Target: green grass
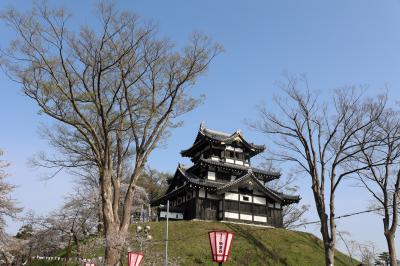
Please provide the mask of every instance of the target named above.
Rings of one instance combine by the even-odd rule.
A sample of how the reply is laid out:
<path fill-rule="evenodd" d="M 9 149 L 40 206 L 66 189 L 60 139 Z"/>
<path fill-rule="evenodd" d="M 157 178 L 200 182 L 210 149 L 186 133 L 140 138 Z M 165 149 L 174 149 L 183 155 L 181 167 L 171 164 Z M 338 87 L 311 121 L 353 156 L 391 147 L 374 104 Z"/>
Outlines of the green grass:
<path fill-rule="evenodd" d="M 233 241 L 231 255 L 229 261 L 223 265 L 275 265 L 314 266 L 324 265 L 324 255 L 322 243 L 317 237 L 307 233 L 274 228 L 268 228 L 234 224 L 214 222 L 186 221 L 169 222 L 169 255 L 173 261 L 180 265 L 217 265 L 211 262 L 209 242 L 207 232 L 213 229 L 222 229 L 231 231 L 235 233 L 235 237 Z M 165 231 L 165 222 L 150 222 L 152 239 L 144 244 L 145 262 L 149 263 L 156 262 L 155 265 L 162 265 L 165 247 L 164 237 Z M 335 265 L 356 265 L 360 262 L 355 261 L 351 261 L 349 257 L 339 252 L 336 252 L 335 261 Z M 94 255 L 99 256 L 103 256 L 102 252 L 100 248 L 94 248 L 96 249 L 88 252 L 89 257 Z M 132 242 L 129 247 L 134 250 L 140 249 L 138 243 Z M 130 233 L 133 237 L 136 226 L 132 224 Z M 62 265 L 55 262 L 52 264 L 31 264 L 34 265 Z"/>

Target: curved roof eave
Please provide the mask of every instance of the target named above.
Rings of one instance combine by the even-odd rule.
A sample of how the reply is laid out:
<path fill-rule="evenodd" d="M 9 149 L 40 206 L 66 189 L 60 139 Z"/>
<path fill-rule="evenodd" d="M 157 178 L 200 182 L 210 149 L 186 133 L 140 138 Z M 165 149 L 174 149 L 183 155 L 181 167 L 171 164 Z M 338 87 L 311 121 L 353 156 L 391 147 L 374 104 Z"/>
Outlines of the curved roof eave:
<path fill-rule="evenodd" d="M 240 130 L 238 130 L 232 134 L 228 134 L 224 132 L 221 132 L 205 128 L 202 122 L 199 129 L 198 133 L 194 142 L 190 148 L 181 151 L 181 156 L 189 156 L 191 151 L 192 151 L 205 141 L 207 139 L 218 142 L 223 143 L 227 143 L 227 144 L 231 143 L 239 138 L 242 143 L 250 150 L 255 154 L 265 151 L 265 145 L 259 145 L 251 143 L 246 141 Z"/>
<path fill-rule="evenodd" d="M 282 173 L 278 172 L 266 171 L 261 169 L 250 167 L 243 166 L 234 164 L 225 164 L 220 162 L 202 158 L 200 161 L 206 163 L 206 164 L 210 164 L 215 166 L 237 169 L 244 171 L 248 171 L 250 169 L 252 170 L 254 174 L 258 174 L 267 176 L 271 178 L 270 180 L 276 179 L 280 177 Z"/>

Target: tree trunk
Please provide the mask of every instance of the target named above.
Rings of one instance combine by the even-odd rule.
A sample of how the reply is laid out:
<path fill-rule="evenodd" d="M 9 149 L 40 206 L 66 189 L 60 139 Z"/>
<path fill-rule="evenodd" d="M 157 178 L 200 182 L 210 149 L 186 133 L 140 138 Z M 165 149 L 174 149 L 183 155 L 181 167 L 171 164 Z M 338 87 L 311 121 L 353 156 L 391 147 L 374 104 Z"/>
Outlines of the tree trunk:
<path fill-rule="evenodd" d="M 114 223 L 107 223 L 106 221 L 106 226 L 104 227 L 105 231 L 105 241 L 106 239 L 105 246 L 105 265 L 110 266 L 118 266 L 120 265 L 119 260 L 120 262 L 120 252 L 118 249 L 118 244 L 119 246 L 121 240 L 120 237 L 121 234 L 119 234 L 118 225 Z M 109 219 L 110 219 L 110 215 L 104 214 L 105 221 Z"/>
<path fill-rule="evenodd" d="M 322 235 L 324 248 L 325 264 L 327 266 L 333 266 L 334 264 L 334 257 L 335 245 L 331 238 L 330 239 L 326 226 L 327 228 L 326 224 L 324 227 L 323 225 L 321 229 Z"/>
<path fill-rule="evenodd" d="M 110 266 L 119 266 L 120 264 L 120 254 L 119 250 L 109 245 L 106 245 L 105 252 L 105 265 Z"/>
<path fill-rule="evenodd" d="M 328 266 L 333 266 L 334 264 L 334 258 L 335 244 L 334 242 L 330 236 L 328 228 L 328 218 L 326 214 L 324 214 L 320 217 L 322 217 L 321 222 L 321 231 L 323 242 L 324 247 L 325 265 Z"/>
<path fill-rule="evenodd" d="M 101 185 L 102 206 L 103 220 L 104 231 L 105 241 L 105 262 L 107 266 L 119 266 L 119 261 L 120 253 L 117 247 L 120 242 L 119 225 L 115 220 L 112 201 L 113 203 L 113 190 L 111 180 L 111 171 L 107 169 L 102 170 L 100 186 Z"/>
<path fill-rule="evenodd" d="M 397 262 L 396 250 L 395 246 L 394 237 L 393 235 L 389 233 L 390 234 L 385 234 L 386 241 L 387 241 L 389 257 L 390 261 L 390 265 L 392 266 L 396 266 L 398 265 Z"/>
<path fill-rule="evenodd" d="M 322 237 L 324 247 L 325 265 L 328 266 L 334 266 L 334 261 L 335 241 L 332 235 L 336 233 L 334 224 L 334 220 L 330 219 L 325 212 L 324 196 L 323 191 L 320 190 L 320 184 L 314 183 L 312 187 L 314 197 L 317 211 L 320 219 L 321 225 L 320 230 Z M 332 203 L 333 198 L 331 195 L 330 202 L 330 208 L 335 207 Z M 329 213 L 334 215 L 333 210 Z M 331 229 L 331 233 L 329 230 L 329 224 Z M 316 180 L 316 178 L 313 179 Z"/>
<path fill-rule="evenodd" d="M 113 230 L 116 228 L 111 228 L 111 230 L 107 230 L 107 227 L 105 230 L 106 243 L 105 250 L 105 265 L 110 266 L 118 266 L 120 265 L 121 253 L 119 247 L 124 244 L 126 235 L 127 235 L 127 230 L 124 230 L 124 228 L 120 228 L 119 230 Z"/>
<path fill-rule="evenodd" d="M 330 232 L 330 236 L 328 239 L 328 250 L 326 250 L 326 265 L 333 266 L 334 264 L 334 256 L 336 241 L 336 234 L 335 213 L 335 197 L 334 184 L 333 180 L 335 180 L 334 177 L 337 174 L 333 173 L 332 175 L 331 182 L 330 206 L 329 224 Z"/>
<path fill-rule="evenodd" d="M 325 258 L 325 265 L 328 266 L 333 266 L 334 264 L 334 247 L 329 243 L 324 242 Z"/>
<path fill-rule="evenodd" d="M 74 237 L 74 242 L 76 246 L 76 257 L 81 257 L 80 247 L 80 243 L 78 238 L 76 234 L 74 234 L 73 239 Z"/>
<path fill-rule="evenodd" d="M 71 249 L 71 242 L 72 238 L 70 235 L 69 238 L 68 244 L 66 257 L 65 261 L 65 265 L 67 265 L 70 257 Z"/>
<path fill-rule="evenodd" d="M 103 223 L 103 216 L 101 204 L 99 202 L 97 209 L 98 209 L 97 214 L 97 232 L 100 233 L 102 232 L 104 228 Z"/>

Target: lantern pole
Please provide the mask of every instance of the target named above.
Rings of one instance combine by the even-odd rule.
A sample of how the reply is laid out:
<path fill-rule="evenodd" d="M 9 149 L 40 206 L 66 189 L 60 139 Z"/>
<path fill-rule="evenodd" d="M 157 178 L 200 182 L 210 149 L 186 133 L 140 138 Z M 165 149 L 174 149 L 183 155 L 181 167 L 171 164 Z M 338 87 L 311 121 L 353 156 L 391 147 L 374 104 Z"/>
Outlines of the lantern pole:
<path fill-rule="evenodd" d="M 165 266 L 168 266 L 168 241 L 169 225 L 169 200 L 167 200 L 167 210 L 166 225 L 166 229 L 165 252 Z"/>

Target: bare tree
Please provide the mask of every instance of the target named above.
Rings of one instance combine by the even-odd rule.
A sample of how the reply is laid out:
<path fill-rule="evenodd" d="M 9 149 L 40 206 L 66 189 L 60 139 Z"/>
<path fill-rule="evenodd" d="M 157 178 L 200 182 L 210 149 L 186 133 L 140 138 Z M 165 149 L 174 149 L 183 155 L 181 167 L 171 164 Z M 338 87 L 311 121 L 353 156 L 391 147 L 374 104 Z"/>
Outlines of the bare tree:
<path fill-rule="evenodd" d="M 352 167 L 363 168 L 363 170 L 358 172 L 358 179 L 362 185 L 374 200 L 373 209 L 378 210 L 378 213 L 383 216 L 383 232 L 386 239 L 390 261 L 390 265 L 395 266 L 397 263 L 396 249 L 394 240 L 398 225 L 398 220 L 400 183 L 400 115 L 397 111 L 387 109 L 375 123 L 366 128 L 358 134 L 358 142 L 362 152 L 355 156 Z M 370 104 L 371 112 L 375 112 L 376 109 L 381 107 Z M 382 96 L 383 99 L 388 96 Z"/>
<path fill-rule="evenodd" d="M 377 253 L 375 245 L 373 242 L 367 242 L 369 243 L 361 244 L 358 247 L 360 255 L 361 261 L 364 264 L 362 265 L 371 266 L 375 265 L 375 264 Z"/>
<path fill-rule="evenodd" d="M 310 206 L 305 204 L 291 204 L 282 207 L 283 227 L 289 229 L 293 229 L 303 226 L 301 225 L 308 221 L 303 217 L 309 210 Z M 296 194 L 300 188 L 295 184 L 297 179 L 296 173 L 292 172 L 285 176 L 267 183 L 266 186 L 279 192 L 284 193 Z M 269 171 L 279 172 L 279 169 L 274 168 L 271 160 L 265 157 L 265 160 L 261 163 L 260 167 Z"/>
<path fill-rule="evenodd" d="M 31 13 L 24 14 L 12 9 L 3 13 L 2 18 L 16 32 L 16 38 L 11 43 L 9 49 L 3 51 L 2 65 L 12 79 L 21 85 L 24 93 L 38 104 L 42 113 L 54 119 L 57 123 L 53 130 L 49 130 L 47 136 L 51 144 L 59 150 L 64 157 L 58 158 L 46 157 L 47 167 L 55 166 L 65 168 L 88 167 L 96 167 L 99 178 L 105 236 L 106 240 L 105 255 L 107 265 L 118 265 L 120 256 L 115 239 L 123 239 L 128 229 L 135 184 L 143 169 L 150 154 L 167 135 L 169 128 L 179 126 L 178 117 L 196 107 L 199 101 L 190 96 L 188 89 L 193 86 L 198 77 L 206 71 L 211 61 L 221 50 L 220 45 L 214 45 L 205 35 L 193 34 L 189 44 L 181 52 L 177 51 L 169 41 L 157 37 L 156 27 L 140 22 L 136 16 L 128 12 L 120 12 L 111 5 L 100 4 L 98 12 L 99 22 L 96 28 L 86 26 L 81 28 L 79 34 L 68 28 L 67 23 L 71 16 L 63 9 L 50 9 L 45 5 L 37 5 Z M 120 194 L 121 180 L 122 176 L 129 176 L 129 185 L 125 194 Z M 129 165 L 130 173 L 125 173 L 125 165 Z M 124 205 L 119 204 L 122 197 Z"/>
<path fill-rule="evenodd" d="M 318 98 L 317 93 L 311 93 L 307 80 L 303 78 L 289 78 L 287 83 L 282 85 L 283 97 L 275 97 L 276 111 L 268 111 L 265 106 L 260 108 L 260 121 L 253 126 L 271 137 L 277 149 L 274 153 L 275 159 L 286 162 L 293 162 L 310 178 L 312 191 L 320 223 L 320 227 L 325 251 L 325 262 L 327 266 L 334 265 L 334 256 L 336 240 L 335 203 L 335 194 L 345 177 L 353 174 L 366 167 L 346 169 L 347 163 L 353 155 L 361 152 L 355 138 L 357 133 L 375 122 L 379 116 L 382 108 L 372 111 L 363 104 L 361 97 L 354 88 L 345 88 L 335 91 L 331 97 L 330 104 L 326 104 Z"/>
<path fill-rule="evenodd" d="M 356 262 L 355 258 L 356 258 L 357 253 L 359 245 L 356 241 L 351 239 L 351 233 L 346 231 L 340 231 L 338 230 L 337 232 L 339 239 L 344 245 L 348 255 L 352 261 Z"/>
<path fill-rule="evenodd" d="M 173 176 L 171 173 L 163 172 L 161 172 L 153 168 L 147 167 L 146 171 L 144 171 L 142 176 L 140 177 L 138 181 L 138 185 L 142 187 L 146 190 L 149 195 L 149 202 L 150 202 L 159 197 L 163 195 L 168 186 L 167 180 Z"/>
<path fill-rule="evenodd" d="M 375 265 L 377 255 L 375 245 L 373 242 L 368 241 L 364 243 L 361 243 L 351 239 L 351 233 L 344 231 L 338 231 L 338 236 L 340 241 L 342 241 L 350 258 L 356 263 L 356 259 L 362 263 L 358 265 L 373 266 Z"/>

